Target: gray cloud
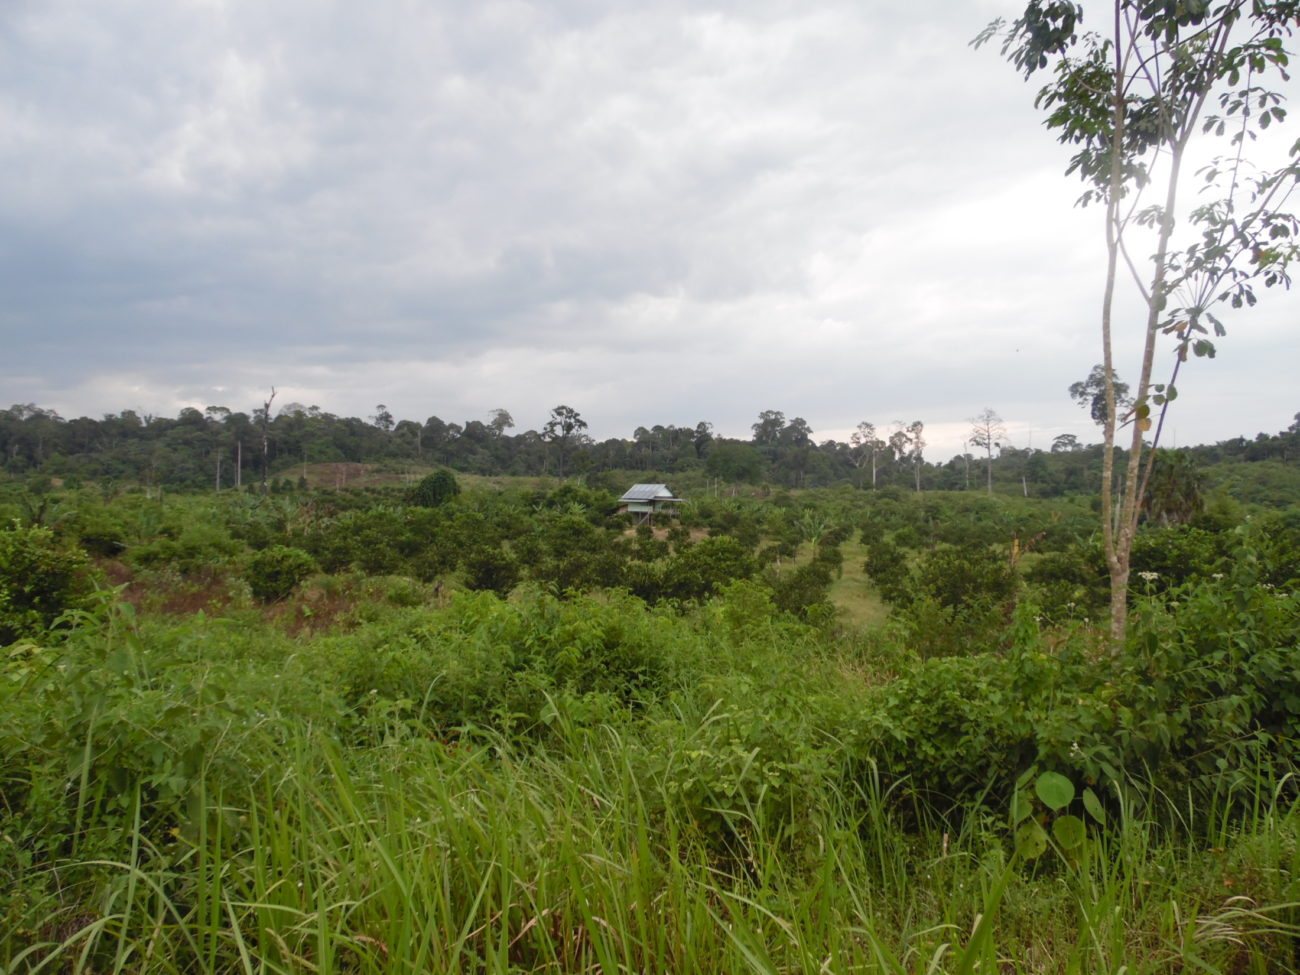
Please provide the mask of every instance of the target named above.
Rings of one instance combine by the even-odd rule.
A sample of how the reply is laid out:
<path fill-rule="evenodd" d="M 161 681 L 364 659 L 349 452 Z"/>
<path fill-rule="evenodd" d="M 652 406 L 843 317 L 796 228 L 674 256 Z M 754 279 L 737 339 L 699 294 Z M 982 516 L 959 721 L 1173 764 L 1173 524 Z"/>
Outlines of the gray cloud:
<path fill-rule="evenodd" d="M 582 409 L 597 436 L 626 435 L 641 424 L 711 420 L 725 433 L 743 434 L 762 408 L 806 417 L 820 436 L 844 434 L 859 420 L 924 419 L 940 431 L 991 404 L 1028 436 L 1092 432 L 1063 392 L 1098 359 L 1095 318 L 1100 272 L 1098 215 L 1071 207 L 1078 188 L 1061 175 L 1068 154 L 1040 129 L 1029 88 L 990 52 L 971 52 L 966 42 L 1000 8 L 990 2 L 919 8 L 846 2 L 662 3 L 625 8 L 600 2 L 283 3 L 50 0 L 6 5 L 0 16 L 0 266 L 6 347 L 0 389 L 73 415 L 132 407 L 160 413 L 215 401 L 246 410 L 274 383 L 288 398 L 362 416 L 382 399 L 401 417 L 473 418 L 504 405 L 523 426 L 538 426 L 558 401 Z M 1295 299 L 1274 295 L 1240 330 L 1251 339 L 1203 370 L 1218 377 L 1185 406 L 1185 439 L 1210 439 L 1284 426 L 1294 409 L 1280 363 L 1296 362 Z"/>

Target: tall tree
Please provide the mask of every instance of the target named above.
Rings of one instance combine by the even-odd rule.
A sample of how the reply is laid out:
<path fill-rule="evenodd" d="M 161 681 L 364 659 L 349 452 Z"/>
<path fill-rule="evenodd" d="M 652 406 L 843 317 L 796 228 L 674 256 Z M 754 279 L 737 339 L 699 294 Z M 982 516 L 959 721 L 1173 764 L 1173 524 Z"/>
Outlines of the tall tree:
<path fill-rule="evenodd" d="M 796 447 L 809 447 L 813 442 L 813 432 L 807 422 L 801 417 L 793 417 L 782 430 L 780 434 L 780 441 L 782 445 Z"/>
<path fill-rule="evenodd" d="M 861 421 L 850 437 L 855 466 L 860 470 L 869 463 L 871 474 L 871 485 L 874 490 L 877 482 L 877 457 L 886 446 L 885 442 L 879 438 L 876 427 L 868 421 Z"/>
<path fill-rule="evenodd" d="M 894 421 L 893 428 L 888 439 L 888 446 L 894 462 L 900 466 L 904 464 L 909 452 L 909 438 L 906 425 L 899 421 Z"/>
<path fill-rule="evenodd" d="M 1107 379 L 1105 367 L 1101 364 L 1096 364 L 1092 369 L 1088 377 L 1084 380 L 1073 383 L 1068 389 L 1070 397 L 1082 407 L 1087 409 L 1094 422 L 1104 427 L 1109 416 L 1107 400 Z M 1134 404 L 1129 394 L 1129 385 L 1118 380 L 1118 376 L 1111 376 L 1111 384 L 1115 405 L 1122 417 Z"/>
<path fill-rule="evenodd" d="M 1126 636 L 1131 553 L 1152 460 L 1143 437 L 1153 427 L 1153 407 L 1160 408 L 1151 447 L 1157 446 L 1166 408 L 1176 395 L 1177 370 L 1191 355 L 1212 357 L 1215 350 L 1208 333 L 1225 334 L 1211 307 L 1224 300 L 1236 308 L 1255 303 L 1254 283 L 1288 283 L 1287 266 L 1296 256 L 1297 219 L 1279 209 L 1300 180 L 1300 142 L 1291 145 L 1283 165 L 1253 174 L 1244 149 L 1260 130 L 1285 119 L 1280 95 L 1264 86 L 1270 75 L 1284 77 L 1288 56 L 1283 44 L 1300 18 L 1300 3 L 1250 0 L 1112 0 L 1099 32 L 1084 32 L 1082 5 L 1061 0 L 1031 0 L 1011 25 L 995 20 L 975 41 L 977 46 L 1001 35 L 1003 54 L 1027 77 L 1050 67 L 1055 78 L 1036 97 L 1061 142 L 1077 147 L 1066 173 L 1078 173 L 1087 186 L 1079 202 L 1104 206 L 1106 269 L 1100 312 L 1106 414 L 1103 450 L 1102 531 L 1111 587 L 1110 634 L 1117 646 Z M 1122 489 L 1114 489 L 1115 437 L 1119 420 L 1112 331 L 1121 266 L 1127 271 L 1143 311 L 1140 370 L 1134 392 L 1131 437 Z M 1228 138 L 1227 155 L 1205 169 L 1204 189 L 1220 195 L 1190 210 L 1186 242 L 1174 238 L 1189 151 L 1197 135 Z M 1152 382 L 1159 336 L 1172 337 L 1170 382 Z M 1144 191 L 1163 192 L 1162 201 L 1147 205 Z"/>
<path fill-rule="evenodd" d="M 268 476 L 269 468 L 269 439 L 271 406 L 276 395 L 276 389 L 272 387 L 268 399 L 264 402 L 263 406 L 255 411 L 256 417 L 259 425 L 261 441 L 261 479 L 260 494 L 265 495 L 269 494 Z"/>
<path fill-rule="evenodd" d="M 986 451 L 986 471 L 987 493 L 992 494 L 992 450 L 996 447 L 1000 447 L 1002 439 L 1006 437 L 1006 429 L 999 415 L 989 407 L 970 419 L 972 426 L 969 441 L 972 445 Z"/>
<path fill-rule="evenodd" d="M 543 426 L 542 437 L 557 448 L 559 460 L 559 477 L 565 477 L 566 460 L 572 447 L 583 439 L 582 431 L 588 426 L 577 411 L 565 405 L 560 405 L 551 410 L 549 421 Z"/>
<path fill-rule="evenodd" d="M 762 478 L 766 463 L 762 454 L 750 444 L 737 441 L 722 440 L 716 443 L 709 453 L 706 461 L 705 470 L 710 475 L 733 482 L 757 482 Z"/>
<path fill-rule="evenodd" d="M 915 488 L 918 493 L 922 490 L 921 478 L 923 463 L 923 453 L 926 443 L 923 434 L 924 425 L 922 421 L 916 420 L 906 426 L 900 421 L 895 421 L 894 428 L 889 439 L 890 446 L 900 464 L 906 460 L 910 460 L 914 476 Z"/>
<path fill-rule="evenodd" d="M 714 439 L 713 432 L 713 425 L 706 421 L 699 421 L 691 434 L 691 442 L 697 459 L 702 459 Z"/>
<path fill-rule="evenodd" d="M 909 451 L 913 461 L 916 491 L 919 493 L 922 489 L 923 452 L 927 443 L 923 436 L 924 425 L 922 421 L 916 420 L 907 426 L 909 446 Z"/>
<path fill-rule="evenodd" d="M 511 415 L 508 411 L 502 408 L 498 408 L 491 411 L 490 418 L 488 425 L 492 430 L 495 437 L 499 438 L 504 435 L 506 430 L 513 428 L 515 424 Z"/>
<path fill-rule="evenodd" d="M 751 426 L 754 433 L 753 441 L 755 445 L 762 446 L 776 445 L 779 441 L 781 433 L 785 426 L 785 417 L 782 411 L 767 410 L 760 413 L 757 422 Z"/>
<path fill-rule="evenodd" d="M 394 428 L 395 422 L 394 417 L 386 405 L 381 403 L 375 407 L 376 413 L 370 417 L 373 424 L 380 430 L 386 434 L 391 433 Z"/>

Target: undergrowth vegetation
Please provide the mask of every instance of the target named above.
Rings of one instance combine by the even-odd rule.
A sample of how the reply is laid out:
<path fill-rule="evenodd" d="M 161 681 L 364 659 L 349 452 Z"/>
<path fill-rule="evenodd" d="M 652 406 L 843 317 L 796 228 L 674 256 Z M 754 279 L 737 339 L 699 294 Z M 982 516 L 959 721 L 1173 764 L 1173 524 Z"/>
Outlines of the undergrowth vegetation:
<path fill-rule="evenodd" d="M 50 495 L 38 510 L 10 497 L 0 547 L 0 869 L 0 972 L 97 972 L 1284 972 L 1300 966 L 1300 815 L 1295 776 L 1300 709 L 1300 610 L 1293 511 L 1220 513 L 1188 526 L 1149 526 L 1134 554 L 1141 567 L 1127 645 L 1109 647 L 1095 622 L 1106 595 L 1088 503 L 837 491 L 700 501 L 670 525 L 633 527 L 602 493 L 580 488 L 458 492 L 442 477 L 434 505 L 380 492 L 277 498 L 101 499 L 84 490 Z M 890 610 L 880 626 L 848 627 L 828 592 L 845 579 Z"/>

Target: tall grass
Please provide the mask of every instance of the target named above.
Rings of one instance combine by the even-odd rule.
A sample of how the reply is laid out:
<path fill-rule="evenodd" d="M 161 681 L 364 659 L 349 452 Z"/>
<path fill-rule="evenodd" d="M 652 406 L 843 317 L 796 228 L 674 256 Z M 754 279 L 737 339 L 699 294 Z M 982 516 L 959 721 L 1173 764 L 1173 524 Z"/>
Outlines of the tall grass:
<path fill-rule="evenodd" d="M 6 972 L 782 972 L 966 973 L 980 971 L 1077 973 L 1294 970 L 1299 814 L 1285 783 L 1259 782 L 1262 800 L 1246 818 L 1150 792 L 1141 802 L 1151 815 L 1164 803 L 1165 825 L 1123 806 L 1074 856 L 1054 851 L 1037 863 L 1021 863 L 1011 854 L 1000 821 L 971 815 L 952 828 L 939 819 L 907 832 L 899 827 L 888 788 L 871 778 L 810 793 L 797 823 L 755 804 L 716 807 L 728 829 L 710 834 L 665 792 L 668 781 L 643 776 L 645 753 L 665 746 L 629 726 L 558 727 L 562 748 L 522 748 L 503 738 L 465 745 L 416 736 L 403 727 L 370 748 L 346 749 L 305 727 L 268 759 L 267 773 L 242 795 L 202 795 L 190 822 L 159 835 L 137 816 L 119 857 L 48 866 L 83 885 L 60 888 L 70 907 L 50 910 L 0 939 Z"/>

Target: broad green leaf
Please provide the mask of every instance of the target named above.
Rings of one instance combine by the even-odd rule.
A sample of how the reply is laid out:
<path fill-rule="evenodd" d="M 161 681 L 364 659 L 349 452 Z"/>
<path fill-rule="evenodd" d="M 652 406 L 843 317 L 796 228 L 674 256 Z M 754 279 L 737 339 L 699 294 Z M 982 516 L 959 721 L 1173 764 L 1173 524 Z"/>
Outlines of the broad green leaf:
<path fill-rule="evenodd" d="M 1058 773 L 1049 771 L 1041 774 L 1035 782 L 1035 791 L 1039 798 L 1052 810 L 1058 810 L 1068 805 L 1073 799 L 1075 795 L 1075 787 L 1069 779 Z"/>
<path fill-rule="evenodd" d="M 1016 832 L 1015 837 L 1016 853 L 1025 859 L 1034 859 L 1041 855 L 1047 849 L 1047 834 L 1036 821 L 1030 820 L 1022 825 Z"/>
<path fill-rule="evenodd" d="M 1088 814 L 1100 824 L 1105 825 L 1106 821 L 1106 813 L 1096 793 L 1089 787 L 1085 787 L 1082 796 L 1083 804 Z"/>
<path fill-rule="evenodd" d="M 1070 850 L 1080 846 L 1085 838 L 1086 830 L 1083 820 L 1076 816 L 1069 814 L 1058 817 L 1053 824 L 1053 834 L 1061 849 Z"/>

